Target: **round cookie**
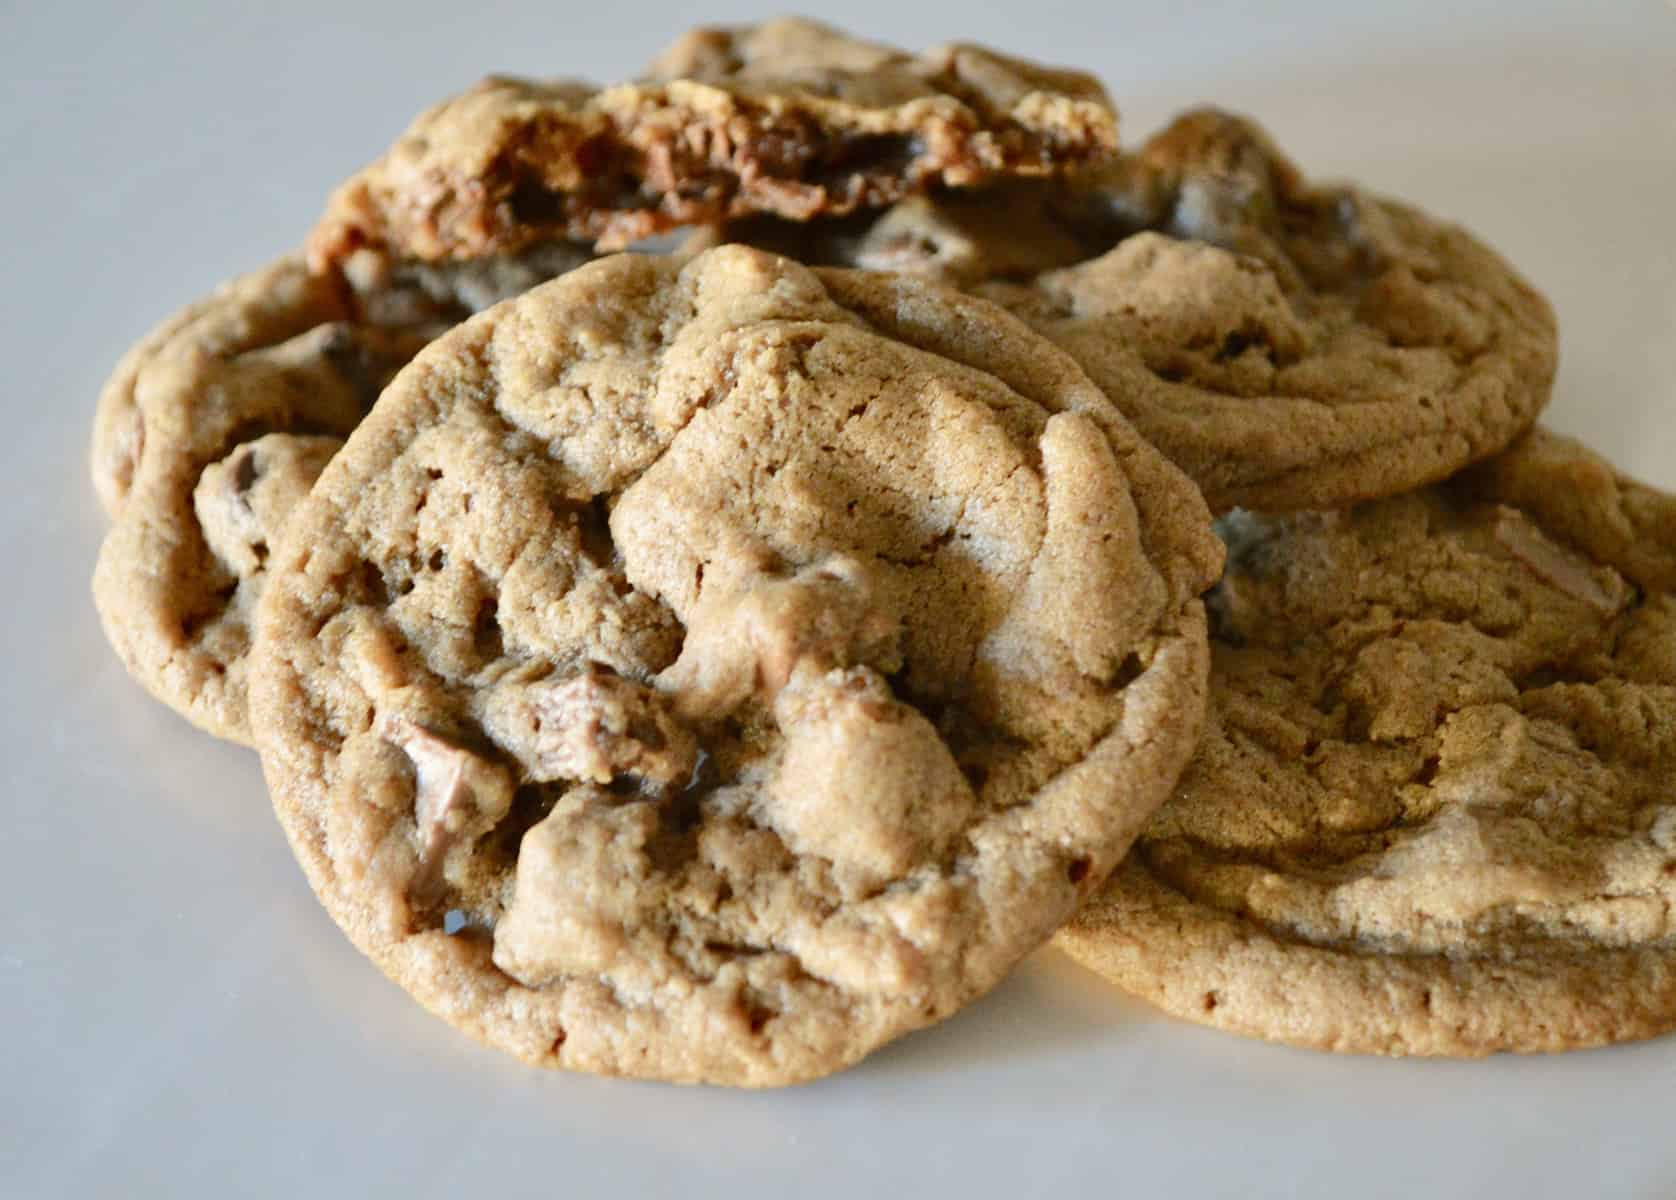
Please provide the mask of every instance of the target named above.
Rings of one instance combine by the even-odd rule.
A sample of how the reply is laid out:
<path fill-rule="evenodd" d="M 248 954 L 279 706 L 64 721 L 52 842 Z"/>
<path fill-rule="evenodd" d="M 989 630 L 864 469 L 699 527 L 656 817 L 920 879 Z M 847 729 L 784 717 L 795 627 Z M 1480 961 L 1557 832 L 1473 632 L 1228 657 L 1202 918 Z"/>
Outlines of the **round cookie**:
<path fill-rule="evenodd" d="M 1432 483 L 1506 446 L 1530 426 L 1547 401 L 1556 363 L 1556 330 L 1547 302 L 1500 258 L 1465 232 L 1402 204 L 1346 187 L 1311 186 L 1254 123 L 1208 108 L 1187 113 L 1112 168 L 1065 183 L 1027 183 L 913 199 L 877 217 L 802 226 L 754 222 L 734 227 L 728 236 L 812 261 L 923 274 L 997 300 L 1072 354 L 1139 430 L 1197 482 L 1214 510 L 1334 508 Z"/>
<path fill-rule="evenodd" d="M 1174 1014 L 1232 1031 L 1325 1050 L 1449 1056 L 1563 1050 L 1651 1036 L 1676 1027 L 1676 638 L 1676 498 L 1632 482 L 1576 443 L 1541 430 L 1449 484 L 1333 514 L 1226 518 L 1229 571 L 1212 598 L 1213 663 L 1207 736 L 1178 788 L 1105 887 L 1057 939 L 1075 958 Z"/>
<path fill-rule="evenodd" d="M 94 486 L 114 523 L 101 548 L 92 586 L 106 634 L 131 674 L 158 698 L 212 734 L 246 742 L 245 665 L 250 620 L 274 540 L 288 513 L 397 369 L 425 343 L 477 308 L 518 292 L 589 257 L 577 247 L 554 243 L 521 256 L 438 267 L 392 262 L 367 251 L 351 258 L 340 275 L 312 276 L 295 256 L 234 280 L 165 322 L 124 357 L 102 392 L 95 418 L 91 463 Z"/>
<path fill-rule="evenodd" d="M 852 1063 L 885 1041 L 945 1016 L 985 991 L 1074 911 L 1167 792 L 1199 733 L 1205 666 L 1202 590 L 1220 569 L 1221 550 L 1193 486 L 1140 440 L 1070 360 L 990 304 L 907 279 L 809 268 L 737 246 L 686 261 L 623 255 L 589 265 L 464 324 L 422 352 L 389 388 L 298 511 L 260 608 L 252 708 L 275 809 L 319 897 L 356 945 L 433 1013 L 528 1062 L 603 1073 L 757 1086 L 804 1081 Z"/>
<path fill-rule="evenodd" d="M 584 83 L 493 77 L 423 113 L 386 153 L 337 190 L 311 241 L 311 260 L 318 266 L 364 246 L 427 260 L 515 251 L 539 239 L 569 236 L 613 249 L 680 227 L 766 212 L 797 220 L 892 202 L 936 183 L 965 187 L 995 177 L 1041 175 L 1112 156 L 1116 143 L 1116 115 L 1098 81 L 1081 72 L 1043 67 L 968 45 L 948 45 L 916 56 L 860 40 L 808 19 L 782 18 L 746 28 L 695 28 L 658 57 L 636 82 L 598 89 Z"/>

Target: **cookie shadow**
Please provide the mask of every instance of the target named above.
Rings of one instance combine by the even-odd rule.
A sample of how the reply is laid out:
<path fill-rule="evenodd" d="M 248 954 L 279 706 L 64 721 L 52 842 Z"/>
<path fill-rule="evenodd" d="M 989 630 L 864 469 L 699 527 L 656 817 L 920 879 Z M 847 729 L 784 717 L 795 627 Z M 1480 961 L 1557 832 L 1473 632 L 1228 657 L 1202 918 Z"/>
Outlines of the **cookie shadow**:
<path fill-rule="evenodd" d="M 1050 946 L 1029 957 L 996 989 L 943 1022 L 899 1040 L 870 1056 L 854 1073 L 888 1079 L 956 1073 L 970 1069 L 1053 1058 L 1129 1038 L 1161 1017 L 1145 1004 L 1112 986 Z"/>

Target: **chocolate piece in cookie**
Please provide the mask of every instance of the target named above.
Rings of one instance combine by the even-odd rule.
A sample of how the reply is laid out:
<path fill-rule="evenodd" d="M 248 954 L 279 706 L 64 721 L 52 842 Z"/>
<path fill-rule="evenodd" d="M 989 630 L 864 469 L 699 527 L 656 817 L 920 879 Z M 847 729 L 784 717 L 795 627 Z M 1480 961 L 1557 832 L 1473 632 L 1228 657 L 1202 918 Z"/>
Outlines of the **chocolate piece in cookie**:
<path fill-rule="evenodd" d="M 102 547 L 94 579 L 95 598 L 108 636 L 131 673 L 154 695 L 211 733 L 241 741 L 249 738 L 244 708 L 245 662 L 254 603 L 286 517 L 388 380 L 422 345 L 476 309 L 518 292 L 590 257 L 574 245 L 547 245 L 515 258 L 442 266 L 394 262 L 368 251 L 354 255 L 337 278 L 311 276 L 295 257 L 235 280 L 166 322 L 127 355 L 102 393 L 95 421 L 92 461 L 94 484 L 115 522 Z"/>
<path fill-rule="evenodd" d="M 784 580 L 752 570 L 753 579 L 737 588 L 714 587 L 689 622 L 681 658 L 665 673 L 664 680 L 677 697 L 682 713 L 690 719 L 722 719 L 753 696 L 772 701 L 786 685 L 799 663 L 810 662 L 829 668 L 871 661 L 891 673 L 900 665 L 898 616 L 876 602 L 877 572 L 859 560 L 840 556 L 804 568 Z"/>
<path fill-rule="evenodd" d="M 821 1076 L 972 1001 L 1071 914 L 1165 795 L 1197 736 L 1204 671 L 1202 590 L 1221 567 L 1207 512 L 1190 483 L 1145 445 L 1067 356 L 989 303 L 911 280 L 809 268 L 738 246 L 683 261 L 627 255 L 601 260 L 478 317 L 431 345 L 396 379 L 296 513 L 260 609 L 252 708 L 277 812 L 319 897 L 355 944 L 433 1012 L 498 1047 L 539 1065 L 671 1079 L 768 1086 Z M 427 768 L 414 757 L 412 727 L 471 758 L 458 777 L 507 778 L 510 804 L 471 802 L 437 872 Z"/>
<path fill-rule="evenodd" d="M 1454 1055 L 1561 1050 L 1645 1037 L 1676 1028 L 1676 798 L 1676 498 L 1632 482 L 1573 441 L 1540 431 L 1449 484 L 1336 513 L 1228 522 L 1230 569 L 1213 599 L 1212 703 L 1207 736 L 1180 786 L 1107 885 L 1058 939 L 1073 956 L 1172 1013 L 1237 1032 L 1323 1049 L 1394 1054 Z"/>
<path fill-rule="evenodd" d="M 1504 447 L 1529 427 L 1547 401 L 1556 361 L 1556 332 L 1549 306 L 1505 262 L 1469 235 L 1404 205 L 1349 188 L 1310 185 L 1252 121 L 1212 110 L 1190 111 L 1114 167 L 1064 183 L 1036 182 L 907 200 L 880 217 L 799 226 L 758 221 L 733 226 L 727 235 L 811 262 L 911 272 L 967 288 L 1004 305 L 1072 354 L 1145 436 L 1197 481 L 1214 510 L 1331 508 L 1432 483 Z"/>
<path fill-rule="evenodd" d="M 633 776 L 652 792 L 676 791 L 690 783 L 698 762 L 697 741 L 675 717 L 668 695 L 595 665 L 575 675 L 529 681 L 515 678 L 498 683 L 483 700 L 484 724 L 491 736 L 518 764 L 523 778 L 537 782 L 568 780 L 606 784 L 621 776 Z"/>
<path fill-rule="evenodd" d="M 610 250 L 682 226 L 765 212 L 796 220 L 887 204 L 934 184 L 965 186 L 1002 176 L 1042 175 L 1111 156 L 1117 120 L 1098 82 L 1081 73 L 1040 67 L 972 46 L 950 45 L 916 56 L 858 40 L 808 20 L 786 18 L 743 29 L 698 29 L 678 40 L 637 82 L 598 90 L 579 83 L 493 78 L 421 115 L 386 154 L 339 189 L 311 242 L 312 261 L 321 267 L 361 247 L 392 248 L 402 256 L 431 260 L 512 251 L 553 236 L 591 240 Z"/>

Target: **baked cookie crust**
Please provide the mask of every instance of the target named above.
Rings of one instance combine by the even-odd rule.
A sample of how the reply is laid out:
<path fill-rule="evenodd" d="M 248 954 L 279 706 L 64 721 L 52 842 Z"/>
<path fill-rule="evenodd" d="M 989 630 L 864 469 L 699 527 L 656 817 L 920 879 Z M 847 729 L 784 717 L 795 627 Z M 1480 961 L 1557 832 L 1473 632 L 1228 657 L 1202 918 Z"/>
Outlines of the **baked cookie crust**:
<path fill-rule="evenodd" d="M 252 708 L 275 809 L 318 896 L 355 944 L 426 1007 L 461 1029 L 536 1065 L 752 1087 L 798 1082 L 835 1070 L 978 997 L 1073 912 L 1167 792 L 1198 735 L 1205 669 L 1201 592 L 1220 568 L 1220 550 L 1193 486 L 1140 440 L 1069 358 L 989 303 L 907 279 L 809 268 L 739 246 L 680 261 L 624 254 L 589 265 L 466 323 L 422 352 L 392 384 L 297 512 L 260 607 Z"/>
<path fill-rule="evenodd" d="M 295 255 L 233 280 L 164 322 L 124 357 L 101 393 L 94 422 L 91 471 L 96 491 L 114 523 L 102 544 L 93 579 L 94 598 L 108 638 L 131 674 L 157 698 L 211 734 L 247 743 L 245 664 L 252 617 L 270 555 L 286 517 L 389 379 L 422 345 L 476 309 L 518 292 L 590 257 L 581 247 L 555 243 L 515 257 L 437 267 L 395 262 L 369 251 L 356 255 L 333 277 L 314 276 Z"/>
<path fill-rule="evenodd" d="M 880 215 L 799 225 L 761 221 L 733 225 L 722 235 L 809 261 L 913 273 L 962 287 L 999 302 L 1073 355 L 1140 431 L 1195 480 L 1216 512 L 1238 507 L 1272 511 L 1337 507 L 1430 484 L 1501 449 L 1530 427 L 1547 401 L 1556 365 L 1557 337 L 1550 306 L 1506 262 L 1469 234 L 1406 205 L 1350 187 L 1311 184 L 1255 123 L 1231 113 L 1202 108 L 1184 114 L 1117 164 L 1059 182 L 1027 182 L 909 199 Z"/>
<path fill-rule="evenodd" d="M 1452 1056 L 1564 1050 L 1652 1036 L 1676 1028 L 1676 802 L 1676 499 L 1633 482 L 1573 441 L 1539 430 L 1502 455 L 1442 486 L 1332 514 L 1228 518 L 1229 573 L 1212 598 L 1213 664 L 1207 736 L 1178 788 L 1107 885 L 1057 939 L 1072 956 L 1171 1013 L 1231 1031 L 1325 1050 Z"/>

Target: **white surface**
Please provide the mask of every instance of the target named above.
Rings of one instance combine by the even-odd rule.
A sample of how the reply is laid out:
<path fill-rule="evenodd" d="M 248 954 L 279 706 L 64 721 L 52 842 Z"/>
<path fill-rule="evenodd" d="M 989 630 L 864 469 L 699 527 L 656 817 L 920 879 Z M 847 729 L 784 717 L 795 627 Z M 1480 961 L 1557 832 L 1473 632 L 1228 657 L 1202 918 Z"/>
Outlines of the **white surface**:
<path fill-rule="evenodd" d="M 86 585 L 103 524 L 85 477 L 84 450 L 95 391 L 124 346 L 181 303 L 296 242 L 333 181 L 383 146 L 418 106 L 490 69 L 621 76 L 692 19 L 673 4 L 310 3 L 0 6 L 4 419 L 0 542 L 7 581 L 0 849 L 0 1195 L 459 1195 L 677 1194 L 694 1199 L 788 1189 L 808 1199 L 866 1189 L 957 1194 L 1587 1196 L 1676 1195 L 1676 1144 L 1668 1118 L 1676 1040 L 1565 1057 L 1462 1064 L 1339 1059 L 1249 1043 L 1153 1015 L 1047 951 L 971 1012 L 896 1045 L 847 1075 L 784 1094 L 737 1094 L 543 1074 L 481 1049 L 424 1014 L 355 954 L 313 902 L 268 812 L 254 757 L 196 734 L 129 684 L 100 637 Z M 1311 171 L 1354 176 L 1469 224 L 1518 263 L 1557 303 L 1564 359 L 1550 418 L 1648 478 L 1676 487 L 1676 11 L 1656 0 L 1594 4 L 1288 5 L 1133 5 L 1028 1 L 1014 5 L 850 4 L 844 24 L 914 46 L 959 35 L 1100 70 L 1123 106 L 1131 139 L 1198 99 L 1251 109 Z"/>

